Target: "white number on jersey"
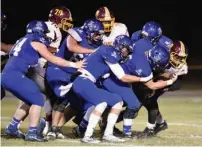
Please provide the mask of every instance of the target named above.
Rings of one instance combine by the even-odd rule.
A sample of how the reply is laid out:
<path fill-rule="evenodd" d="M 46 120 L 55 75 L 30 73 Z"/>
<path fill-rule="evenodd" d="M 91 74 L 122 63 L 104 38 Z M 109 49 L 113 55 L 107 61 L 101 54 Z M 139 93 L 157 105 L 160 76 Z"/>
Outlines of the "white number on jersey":
<path fill-rule="evenodd" d="M 28 38 L 24 38 L 19 42 L 17 42 L 17 45 L 12 49 L 13 53 L 14 56 L 18 56 L 18 52 L 19 53 L 21 49 L 23 44 L 24 44 L 27 39 Z"/>

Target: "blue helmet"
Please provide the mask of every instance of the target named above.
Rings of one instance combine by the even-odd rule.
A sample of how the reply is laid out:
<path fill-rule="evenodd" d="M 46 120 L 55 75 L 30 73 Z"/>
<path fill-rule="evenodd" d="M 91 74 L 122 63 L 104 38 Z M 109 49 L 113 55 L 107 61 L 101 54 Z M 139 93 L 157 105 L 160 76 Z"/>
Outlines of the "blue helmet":
<path fill-rule="evenodd" d="M 6 15 L 1 12 L 1 31 L 4 31 L 5 30 L 7 26 L 6 21 Z"/>
<path fill-rule="evenodd" d="M 98 20 L 94 18 L 93 19 L 89 19 L 86 21 L 85 22 L 83 26 L 82 27 L 87 36 L 87 40 L 88 38 L 92 43 L 93 44 L 101 45 L 102 43 L 102 38 L 104 34 L 104 27 L 101 21 Z"/>
<path fill-rule="evenodd" d="M 49 31 L 47 26 L 45 22 L 41 21 L 33 20 L 35 21 L 32 21 L 27 25 L 26 30 L 27 34 L 34 34 L 38 39 L 44 43 L 44 42 L 48 42 L 49 44 L 53 41 L 49 36 L 48 38 L 47 34 Z"/>
<path fill-rule="evenodd" d="M 129 55 L 132 54 L 133 50 L 133 43 L 130 37 L 129 37 L 125 35 L 120 35 L 116 37 L 113 43 L 114 48 L 120 53 L 121 59 L 124 63 L 125 62 L 129 59 Z"/>
<path fill-rule="evenodd" d="M 141 34 L 145 37 L 148 37 L 153 42 L 159 39 L 159 38 L 162 34 L 162 30 L 159 24 L 153 21 L 149 22 L 148 22 L 143 26 Z"/>
<path fill-rule="evenodd" d="M 169 38 L 165 36 L 161 36 L 158 42 L 158 46 L 159 45 L 165 48 L 165 50 L 166 48 L 169 53 L 170 51 L 170 50 L 173 45 L 173 41 Z"/>
<path fill-rule="evenodd" d="M 152 49 L 149 50 L 147 55 L 148 59 L 148 60 L 150 63 L 150 65 L 153 70 L 157 70 L 157 69 L 166 67 L 168 65 L 170 57 L 170 55 L 168 51 L 166 49 L 159 45 L 155 45 Z"/>

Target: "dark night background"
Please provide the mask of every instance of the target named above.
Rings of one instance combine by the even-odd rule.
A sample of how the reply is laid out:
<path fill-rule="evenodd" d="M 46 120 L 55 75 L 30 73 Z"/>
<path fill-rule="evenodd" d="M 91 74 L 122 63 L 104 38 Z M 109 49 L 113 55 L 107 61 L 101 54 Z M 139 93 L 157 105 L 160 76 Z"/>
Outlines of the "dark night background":
<path fill-rule="evenodd" d="M 11 0 L 2 0 L 2 11 L 7 15 L 8 21 L 8 27 L 6 31 L 2 35 L 2 40 L 7 43 L 14 43 L 19 37 L 23 36 L 25 32 L 25 28 L 29 21 L 34 19 L 41 20 L 47 20 L 50 9 L 54 6 L 60 5 L 64 5 L 70 9 L 72 13 L 75 22 L 75 26 L 80 26 L 87 19 L 95 16 L 95 13 L 98 8 L 102 6 L 106 6 L 113 11 L 117 22 L 122 22 L 126 24 L 129 30 L 130 34 L 142 28 L 143 25 L 148 21 L 154 20 L 158 22 L 162 25 L 163 30 L 163 34 L 169 37 L 174 40 L 181 40 L 188 46 L 189 50 L 188 63 L 194 65 L 198 64 L 202 64 L 202 9 L 200 1 L 192 1 L 184 2 L 186 1 L 168 0 L 125 0 L 69 0 L 29 0 L 25 1 Z"/>

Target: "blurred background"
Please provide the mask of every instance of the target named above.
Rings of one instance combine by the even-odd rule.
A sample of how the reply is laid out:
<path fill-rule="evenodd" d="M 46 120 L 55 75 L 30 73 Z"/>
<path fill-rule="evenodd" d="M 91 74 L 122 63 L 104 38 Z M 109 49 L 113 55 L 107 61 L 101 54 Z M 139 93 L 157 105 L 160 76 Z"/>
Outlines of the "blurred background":
<path fill-rule="evenodd" d="M 111 9 L 115 16 L 117 22 L 121 22 L 126 24 L 129 30 L 130 35 L 135 31 L 140 30 L 145 23 L 152 20 L 156 21 L 162 25 L 163 34 L 169 37 L 174 40 L 180 40 L 184 42 L 188 47 L 189 51 L 188 60 L 188 64 L 190 68 L 189 72 L 184 81 L 189 83 L 192 82 L 197 88 L 202 82 L 202 15 L 202 11 L 200 1 L 187 1 L 171 0 L 167 1 L 157 0 L 150 1 L 146 0 L 137 1 L 133 0 L 84 0 L 86 1 L 78 0 L 44 0 L 24 1 L 2 0 L 1 10 L 7 17 L 8 27 L 5 32 L 2 32 L 1 37 L 2 41 L 9 43 L 14 43 L 17 39 L 25 34 L 25 28 L 29 21 L 34 19 L 39 20 L 47 20 L 49 12 L 52 7 L 60 5 L 64 5 L 70 9 L 72 13 L 74 21 L 75 26 L 81 26 L 86 19 L 94 17 L 97 9 L 102 6 L 106 6 Z"/>

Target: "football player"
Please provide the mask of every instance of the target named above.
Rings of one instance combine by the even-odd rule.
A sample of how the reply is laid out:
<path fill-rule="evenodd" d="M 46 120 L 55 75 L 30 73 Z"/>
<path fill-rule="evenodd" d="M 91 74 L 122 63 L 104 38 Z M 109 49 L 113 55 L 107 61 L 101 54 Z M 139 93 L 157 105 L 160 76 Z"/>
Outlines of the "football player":
<path fill-rule="evenodd" d="M 104 26 L 105 36 L 103 38 L 103 44 L 108 45 L 113 45 L 113 43 L 116 37 L 120 35 L 125 35 L 129 36 L 128 30 L 125 24 L 121 23 L 115 22 L 115 17 L 113 13 L 109 8 L 105 7 L 102 7 L 97 10 L 95 15 L 96 19 L 100 20 L 103 24 Z"/>
<path fill-rule="evenodd" d="M 59 6 L 52 8 L 51 11 L 50 10 L 48 20 L 49 21 L 45 22 L 50 32 L 48 33 L 47 34 L 48 37 L 52 38 L 53 42 L 49 45 L 48 49 L 54 54 L 58 51 L 62 40 L 64 40 L 67 34 L 67 31 L 73 27 L 73 21 L 71 11 L 67 8 L 63 6 Z M 47 66 L 47 60 L 43 59 L 45 58 L 40 58 L 37 66 L 30 69 L 29 73 L 28 73 L 30 78 L 38 85 L 42 93 L 47 96 L 46 90 L 46 86 L 44 81 L 45 73 Z M 41 120 L 39 120 L 45 123 L 45 127 L 43 130 L 43 134 L 45 134 L 46 135 L 50 127 L 52 119 L 52 108 L 54 101 L 54 100 L 48 97 L 46 97 L 45 106 L 46 117 L 44 122 L 44 118 L 41 118 Z M 43 129 L 38 127 L 39 131 Z"/>
<path fill-rule="evenodd" d="M 123 82 L 131 82 L 144 81 L 148 79 L 142 78 L 126 74 L 122 68 L 119 64 L 125 62 L 130 58 L 128 57 L 132 52 L 132 41 L 125 35 L 120 35 L 115 39 L 114 43 L 114 47 L 110 46 L 106 46 L 104 45 L 100 47 L 97 51 L 86 58 L 88 62 L 88 66 L 78 71 L 82 73 L 79 77 L 77 77 L 73 84 L 73 89 L 76 94 L 80 96 L 87 101 L 95 105 L 95 109 L 93 111 L 90 115 L 87 128 L 84 136 L 81 141 L 88 143 L 97 143 L 97 141 L 92 138 L 93 131 L 100 118 L 100 117 L 108 105 L 112 107 L 107 119 L 107 124 L 102 140 L 113 142 L 123 142 L 124 140 L 118 138 L 113 135 L 113 128 L 115 124 L 122 107 L 122 103 L 119 103 L 122 101 L 120 96 L 114 93 L 109 92 L 103 89 L 98 88 L 95 84 L 96 80 L 100 78 L 107 73 L 111 71 L 115 74 L 117 78 Z"/>
<path fill-rule="evenodd" d="M 19 138 L 25 138 L 26 141 L 37 141 L 42 142 L 47 141 L 43 137 L 38 135 L 36 130 L 38 122 L 40 118 L 41 108 L 44 104 L 44 99 L 42 94 L 36 84 L 26 76 L 26 74 L 31 66 L 35 66 L 38 62 L 38 60 L 41 56 L 54 64 L 66 67 L 68 66 L 76 68 L 81 68 L 85 63 L 81 61 L 74 63 L 55 56 L 48 51 L 47 47 L 53 40 L 47 36 L 48 28 L 46 24 L 42 21 L 38 21 L 34 20 L 29 23 L 26 28 L 26 35 L 18 40 L 11 50 L 9 54 L 10 57 L 1 75 L 2 83 L 3 87 L 9 91 L 18 98 L 24 102 L 24 104 L 18 108 L 11 122 L 6 129 L 6 135 L 13 136 Z M 30 124 L 28 132 L 25 136 L 20 132 L 17 126 L 20 122 L 28 113 L 30 117 Z M 16 83 L 20 83 L 22 85 L 16 85 Z"/>
<path fill-rule="evenodd" d="M 182 76 L 187 74 L 188 73 L 188 69 L 186 61 L 187 55 L 187 49 L 185 45 L 184 45 L 182 41 L 175 41 L 174 40 L 173 45 L 170 49 L 170 58 L 169 65 L 162 74 L 159 73 L 156 75 L 156 80 L 161 80 L 162 78 L 161 76 L 166 76 L 167 78 L 171 75 L 174 74 L 178 75 L 178 77 L 176 81 L 171 85 L 162 89 L 161 89 L 154 91 L 150 91 L 147 89 L 141 87 L 141 86 L 136 89 L 135 90 L 135 86 L 134 89 L 141 98 L 140 99 L 140 100 L 144 106 L 145 106 L 148 111 L 148 124 L 144 131 L 139 136 L 138 134 L 138 138 L 142 138 L 149 137 L 156 135 L 159 132 L 168 128 L 166 121 L 163 119 L 161 114 L 159 110 L 158 102 L 157 101 L 158 99 L 164 92 L 169 91 L 174 91 L 180 89 L 181 85 Z M 160 71 L 155 71 L 158 72 Z M 159 75 L 159 74 L 160 74 L 160 78 Z"/>
<path fill-rule="evenodd" d="M 84 24 L 83 28 L 78 28 L 78 27 L 68 30 L 68 36 L 63 42 L 59 50 L 56 55 L 67 60 L 76 61 L 82 60 L 84 58 L 97 49 L 102 43 L 102 37 L 104 33 L 104 28 L 102 23 L 98 20 L 94 19 L 91 19 Z M 67 89 L 64 87 L 70 83 L 70 78 L 73 73 L 77 71 L 76 70 L 71 68 L 65 68 L 51 64 L 49 64 L 46 74 L 46 78 L 48 85 L 49 86 L 51 90 L 50 95 L 52 95 L 52 91 L 57 98 L 57 102 L 54 105 L 54 109 L 53 109 L 55 117 L 53 119 L 51 131 L 47 134 L 50 139 L 61 138 L 58 134 L 59 130 L 58 124 L 63 114 L 65 107 L 67 104 L 67 97 L 66 93 L 68 92 L 68 87 Z"/>

